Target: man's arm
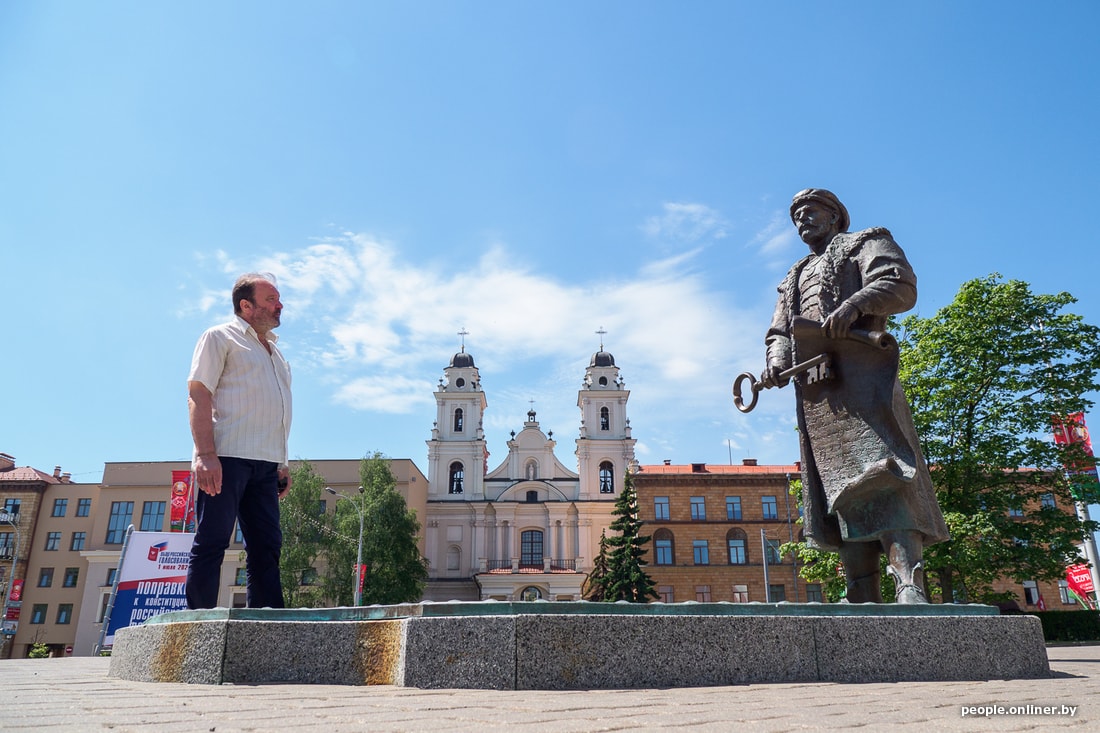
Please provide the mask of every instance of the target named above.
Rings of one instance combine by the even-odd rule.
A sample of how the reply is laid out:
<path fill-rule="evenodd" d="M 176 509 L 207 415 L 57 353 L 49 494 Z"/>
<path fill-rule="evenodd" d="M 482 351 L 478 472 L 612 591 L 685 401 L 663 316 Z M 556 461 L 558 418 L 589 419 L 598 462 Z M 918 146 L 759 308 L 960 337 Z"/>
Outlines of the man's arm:
<path fill-rule="evenodd" d="M 188 400 L 190 425 L 196 452 L 194 468 L 199 489 L 212 496 L 220 493 L 222 482 L 222 468 L 216 452 L 214 440 L 212 394 L 201 381 L 188 381 Z"/>

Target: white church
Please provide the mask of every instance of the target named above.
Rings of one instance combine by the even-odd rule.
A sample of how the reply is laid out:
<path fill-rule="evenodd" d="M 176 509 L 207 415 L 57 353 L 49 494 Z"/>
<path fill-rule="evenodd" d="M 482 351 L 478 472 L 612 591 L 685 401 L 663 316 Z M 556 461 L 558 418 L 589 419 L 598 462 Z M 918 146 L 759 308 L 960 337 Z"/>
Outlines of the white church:
<path fill-rule="evenodd" d="M 579 436 L 576 440 L 576 471 L 568 469 L 555 455 L 556 442 L 541 430 L 533 409 L 519 432 L 512 431 L 506 458 L 490 471 L 482 420 L 488 402 L 472 355 L 463 348 L 451 360 L 436 390 L 437 416 L 428 445 L 428 494 L 424 522 L 425 551 L 430 564 L 425 600 L 580 600 L 583 584 L 599 551 L 600 534 L 610 523 L 626 470 L 635 465 L 634 444 L 626 409 L 629 395 L 611 354 L 603 350 L 603 344 L 586 369 L 577 402 L 580 412 Z"/>

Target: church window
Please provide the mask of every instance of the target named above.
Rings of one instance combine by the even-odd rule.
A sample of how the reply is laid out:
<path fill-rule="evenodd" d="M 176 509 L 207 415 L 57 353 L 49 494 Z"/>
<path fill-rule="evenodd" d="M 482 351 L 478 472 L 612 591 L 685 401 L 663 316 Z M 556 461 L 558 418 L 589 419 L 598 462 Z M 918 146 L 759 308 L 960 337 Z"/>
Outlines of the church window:
<path fill-rule="evenodd" d="M 463 490 L 464 468 L 462 463 L 455 461 L 450 467 L 449 494 L 462 494 Z"/>
<path fill-rule="evenodd" d="M 610 427 L 609 408 L 605 406 L 600 409 L 600 431 L 609 431 Z"/>
<path fill-rule="evenodd" d="M 523 567 L 541 567 L 543 564 L 543 532 L 539 530 L 526 530 L 521 533 L 521 556 L 520 565 Z"/>
<path fill-rule="evenodd" d="M 612 464 L 608 461 L 603 461 L 599 467 L 599 479 L 600 493 L 614 493 L 613 468 Z"/>
<path fill-rule="evenodd" d="M 463 432 L 463 412 L 462 408 L 457 408 L 454 413 L 454 432 Z"/>

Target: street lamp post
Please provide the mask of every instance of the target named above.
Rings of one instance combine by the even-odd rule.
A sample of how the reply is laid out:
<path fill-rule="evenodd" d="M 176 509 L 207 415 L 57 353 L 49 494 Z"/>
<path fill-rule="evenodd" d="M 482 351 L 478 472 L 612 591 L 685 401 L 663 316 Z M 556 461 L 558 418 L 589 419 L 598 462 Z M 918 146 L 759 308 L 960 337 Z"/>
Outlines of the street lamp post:
<path fill-rule="evenodd" d="M 362 592 L 361 588 L 362 582 L 361 572 L 362 564 L 362 554 L 364 523 L 364 516 L 361 509 L 356 502 L 345 495 L 341 494 L 331 487 L 326 487 L 325 491 L 337 497 L 337 502 L 341 499 L 348 499 L 356 511 L 359 517 L 359 529 L 356 565 L 354 569 L 354 578 L 353 605 L 357 607 L 361 605 L 361 598 Z"/>

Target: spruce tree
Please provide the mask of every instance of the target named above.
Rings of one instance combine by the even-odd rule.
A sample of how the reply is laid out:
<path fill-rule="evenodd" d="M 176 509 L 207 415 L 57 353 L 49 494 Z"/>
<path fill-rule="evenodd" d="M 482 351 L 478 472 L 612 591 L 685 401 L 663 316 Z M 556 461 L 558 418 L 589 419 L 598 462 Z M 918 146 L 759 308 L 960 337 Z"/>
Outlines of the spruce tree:
<path fill-rule="evenodd" d="M 611 549 L 604 583 L 604 601 L 625 600 L 631 602 L 644 603 L 658 598 L 653 580 L 644 570 L 646 562 L 643 558 L 646 551 L 644 546 L 651 540 L 650 536 L 641 534 L 642 523 L 638 518 L 637 496 L 632 476 L 629 470 L 625 475 L 623 488 L 612 513 L 616 518 L 608 528 L 619 533 L 606 539 Z"/>
<path fill-rule="evenodd" d="M 609 544 L 606 535 L 606 531 L 601 531 L 601 537 L 599 541 L 599 552 L 593 563 L 593 568 L 585 582 L 582 594 L 584 599 L 589 601 L 598 602 L 606 600 L 607 585 L 609 568 L 608 567 L 608 550 Z"/>

